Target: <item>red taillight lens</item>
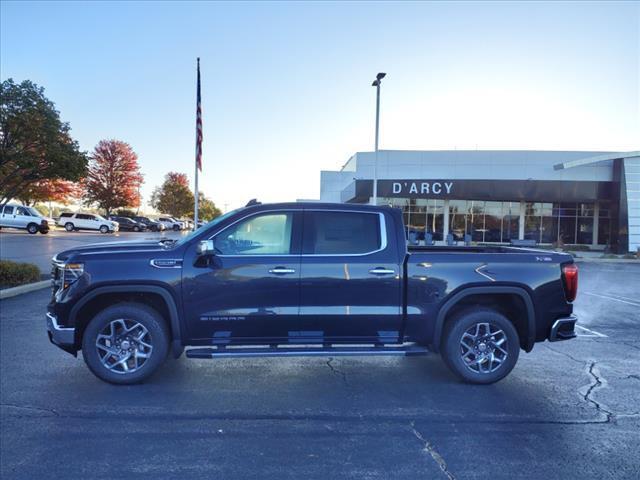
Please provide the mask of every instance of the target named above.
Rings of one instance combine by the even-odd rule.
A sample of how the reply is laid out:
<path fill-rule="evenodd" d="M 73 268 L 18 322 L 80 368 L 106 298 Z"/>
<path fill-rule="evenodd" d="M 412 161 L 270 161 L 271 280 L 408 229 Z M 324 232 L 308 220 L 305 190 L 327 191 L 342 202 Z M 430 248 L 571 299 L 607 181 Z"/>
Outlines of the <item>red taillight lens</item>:
<path fill-rule="evenodd" d="M 577 296 L 578 284 L 578 269 L 577 265 L 573 264 L 565 264 L 562 269 L 565 289 L 566 298 L 568 302 L 573 302 Z"/>

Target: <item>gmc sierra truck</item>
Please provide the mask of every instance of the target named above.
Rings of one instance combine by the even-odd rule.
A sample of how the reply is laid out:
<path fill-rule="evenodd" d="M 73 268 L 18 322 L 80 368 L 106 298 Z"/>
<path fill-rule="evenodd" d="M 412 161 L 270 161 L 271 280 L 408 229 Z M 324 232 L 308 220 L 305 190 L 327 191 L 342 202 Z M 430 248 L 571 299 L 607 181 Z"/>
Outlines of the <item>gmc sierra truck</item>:
<path fill-rule="evenodd" d="M 74 356 L 81 349 L 86 364 L 96 376 L 110 383 L 129 384 L 143 381 L 158 369 L 170 352 L 177 359 L 184 351 L 189 358 L 261 356 L 420 355 L 431 351 L 440 353 L 448 367 L 463 380 L 484 385 L 502 379 L 514 368 L 521 349 L 529 353 L 536 342 L 568 340 L 576 336 L 572 303 L 577 293 L 577 269 L 570 255 L 549 251 L 498 246 L 408 246 L 401 211 L 389 207 L 347 204 L 299 203 L 263 205 L 253 201 L 245 207 L 219 217 L 177 241 L 117 242 L 89 245 L 64 251 L 53 258 L 53 295 L 46 312 L 49 340 Z"/>

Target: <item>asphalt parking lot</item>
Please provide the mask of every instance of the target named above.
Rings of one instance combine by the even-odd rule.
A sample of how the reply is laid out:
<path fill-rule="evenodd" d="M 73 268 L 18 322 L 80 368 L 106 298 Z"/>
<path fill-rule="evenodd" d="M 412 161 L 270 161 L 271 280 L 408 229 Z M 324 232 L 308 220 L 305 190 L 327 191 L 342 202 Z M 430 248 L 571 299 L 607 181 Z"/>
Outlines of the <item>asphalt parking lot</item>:
<path fill-rule="evenodd" d="M 82 362 L 48 343 L 44 318 L 49 289 L 0 301 L 0 478 L 43 478 L 352 478 L 363 479 L 414 478 L 472 479 L 501 478 L 638 478 L 640 455 L 640 264 L 582 264 L 576 312 L 581 320 L 580 337 L 570 342 L 537 344 L 532 354 L 522 354 L 517 366 L 507 379 L 490 386 L 472 386 L 458 382 L 446 369 L 437 355 L 409 358 L 303 358 L 297 359 L 169 360 L 162 370 L 143 386 L 113 387 L 96 379 Z M 145 234 L 119 234 L 120 238 L 145 238 Z M 64 242 L 72 242 L 84 234 L 73 234 Z M 105 236 L 88 234 L 100 241 Z"/>
<path fill-rule="evenodd" d="M 97 243 L 117 241 L 140 241 L 167 238 L 177 238 L 190 232 L 185 231 L 181 232 L 119 232 L 111 234 L 103 234 L 91 231 L 67 232 L 62 229 L 51 230 L 47 235 L 38 234 L 30 235 L 23 230 L 3 229 L 0 233 L 0 258 L 4 260 L 10 260 L 18 262 L 26 262 L 36 264 L 45 275 L 51 271 L 51 259 L 56 253 L 73 247 L 90 243 Z"/>

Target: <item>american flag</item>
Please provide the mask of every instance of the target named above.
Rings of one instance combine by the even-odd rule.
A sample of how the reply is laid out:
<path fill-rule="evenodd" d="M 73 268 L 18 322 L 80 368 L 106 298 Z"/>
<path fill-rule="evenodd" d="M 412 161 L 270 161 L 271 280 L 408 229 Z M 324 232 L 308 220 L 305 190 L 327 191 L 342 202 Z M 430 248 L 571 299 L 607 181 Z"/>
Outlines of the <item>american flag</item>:
<path fill-rule="evenodd" d="M 197 60 L 197 105 L 196 128 L 196 165 L 198 170 L 202 172 L 202 140 L 203 136 L 202 129 L 202 122 L 201 99 L 201 93 L 200 72 L 199 57 Z"/>

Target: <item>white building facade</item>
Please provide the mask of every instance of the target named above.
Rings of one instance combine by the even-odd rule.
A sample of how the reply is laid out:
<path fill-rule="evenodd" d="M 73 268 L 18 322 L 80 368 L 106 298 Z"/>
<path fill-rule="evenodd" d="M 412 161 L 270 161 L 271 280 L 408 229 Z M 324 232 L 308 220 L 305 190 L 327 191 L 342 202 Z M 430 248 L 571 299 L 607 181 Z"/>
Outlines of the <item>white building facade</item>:
<path fill-rule="evenodd" d="M 530 151 L 386 151 L 379 151 L 377 157 L 378 203 L 402 208 L 409 236 L 419 241 L 426 238 L 436 241 L 466 240 L 479 243 L 509 243 L 515 240 L 526 240 L 540 244 L 584 245 L 617 253 L 634 252 L 640 247 L 640 152 Z M 371 203 L 376 152 L 357 152 L 339 171 L 321 171 L 321 201 L 357 203 Z"/>

